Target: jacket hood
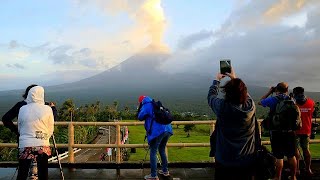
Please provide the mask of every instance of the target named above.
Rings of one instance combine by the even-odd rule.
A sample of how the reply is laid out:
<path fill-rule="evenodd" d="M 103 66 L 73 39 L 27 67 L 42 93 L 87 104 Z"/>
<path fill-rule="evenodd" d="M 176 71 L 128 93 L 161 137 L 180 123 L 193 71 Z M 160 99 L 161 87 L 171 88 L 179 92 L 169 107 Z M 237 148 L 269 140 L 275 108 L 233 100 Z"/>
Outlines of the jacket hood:
<path fill-rule="evenodd" d="M 152 102 L 153 99 L 148 96 L 145 96 L 142 102 L 142 104 L 143 104 L 147 103 Z"/>
<path fill-rule="evenodd" d="M 25 101 L 29 104 L 30 103 L 35 103 L 44 104 L 44 88 L 40 86 L 36 86 L 32 88 L 31 88 Z"/>
<path fill-rule="evenodd" d="M 248 99 L 245 104 L 239 105 L 233 105 L 234 108 L 238 110 L 238 111 L 243 113 L 245 114 L 249 113 L 249 114 L 255 111 L 255 107 L 256 108 L 253 100 L 250 95 L 249 97 L 248 95 Z"/>

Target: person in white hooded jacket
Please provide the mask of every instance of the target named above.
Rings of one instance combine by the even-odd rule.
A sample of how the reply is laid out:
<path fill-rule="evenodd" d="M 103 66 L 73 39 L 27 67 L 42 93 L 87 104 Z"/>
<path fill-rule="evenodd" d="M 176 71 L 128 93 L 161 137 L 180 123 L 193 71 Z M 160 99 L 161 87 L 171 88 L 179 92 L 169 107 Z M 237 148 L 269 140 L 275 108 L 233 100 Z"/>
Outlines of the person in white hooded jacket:
<path fill-rule="evenodd" d="M 31 88 L 26 99 L 27 105 L 20 108 L 18 118 L 19 143 L 19 167 L 17 179 L 22 180 L 27 179 L 30 166 L 33 159 L 36 158 L 37 162 L 38 172 L 38 176 L 39 180 L 44 180 L 48 179 L 48 158 L 51 154 L 51 152 L 49 140 L 53 133 L 54 127 L 54 119 L 53 112 L 50 106 L 45 105 L 44 96 L 44 88 L 40 86 L 36 86 Z"/>

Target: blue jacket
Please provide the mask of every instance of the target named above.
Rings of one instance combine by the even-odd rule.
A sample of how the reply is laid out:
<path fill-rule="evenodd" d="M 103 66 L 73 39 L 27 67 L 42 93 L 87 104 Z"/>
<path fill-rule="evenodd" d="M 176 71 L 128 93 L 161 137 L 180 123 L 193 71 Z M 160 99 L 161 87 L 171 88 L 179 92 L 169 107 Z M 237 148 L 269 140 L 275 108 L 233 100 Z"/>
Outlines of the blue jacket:
<path fill-rule="evenodd" d="M 154 113 L 153 109 L 152 100 L 150 97 L 146 96 L 143 100 L 142 102 L 142 106 L 138 114 L 138 119 L 141 121 L 145 120 L 144 126 L 147 133 L 148 144 L 149 143 L 155 138 L 161 135 L 162 133 L 167 132 L 173 134 L 172 128 L 171 124 L 165 125 L 160 124 L 156 122 Z"/>
<path fill-rule="evenodd" d="M 251 165 L 254 161 L 255 155 L 255 123 L 254 118 L 255 110 L 255 106 L 254 102 L 248 94 L 248 98 L 245 104 L 239 105 L 235 105 L 227 102 L 222 98 L 218 98 L 218 94 L 219 90 L 220 82 L 215 80 L 209 90 L 208 97 L 208 102 L 213 111 L 217 117 L 217 124 L 216 128 L 217 132 L 216 147 L 216 154 L 215 152 L 216 161 L 226 166 L 234 166 L 238 167 Z"/>

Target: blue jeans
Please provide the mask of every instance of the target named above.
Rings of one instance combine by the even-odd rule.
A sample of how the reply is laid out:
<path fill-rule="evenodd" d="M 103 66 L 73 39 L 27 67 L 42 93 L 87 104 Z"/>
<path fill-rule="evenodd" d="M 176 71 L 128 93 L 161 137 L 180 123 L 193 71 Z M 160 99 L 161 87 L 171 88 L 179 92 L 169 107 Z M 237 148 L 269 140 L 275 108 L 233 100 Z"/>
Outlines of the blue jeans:
<path fill-rule="evenodd" d="M 149 145 L 150 151 L 150 158 L 151 176 L 153 177 L 157 176 L 157 152 L 159 149 L 159 153 L 161 158 L 162 168 L 163 172 L 167 172 L 168 170 L 168 166 L 167 157 L 165 151 L 166 145 L 171 135 L 169 132 L 164 132 L 159 136 L 152 140 Z"/>

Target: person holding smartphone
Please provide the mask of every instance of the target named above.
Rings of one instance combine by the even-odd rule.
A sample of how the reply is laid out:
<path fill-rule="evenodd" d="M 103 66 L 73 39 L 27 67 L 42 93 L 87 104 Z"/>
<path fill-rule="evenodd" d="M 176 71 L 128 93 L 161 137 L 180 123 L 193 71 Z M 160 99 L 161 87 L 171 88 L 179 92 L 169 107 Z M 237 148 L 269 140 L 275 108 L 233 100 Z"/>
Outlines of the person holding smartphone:
<path fill-rule="evenodd" d="M 208 96 L 207 95 L 208 104 L 216 115 L 217 119 L 216 128 L 216 147 L 215 156 L 216 160 L 215 179 L 219 180 L 230 179 L 235 179 L 248 180 L 253 178 L 255 173 L 254 169 L 255 157 L 255 113 L 256 107 L 254 101 L 248 93 L 246 85 L 241 79 L 237 78 L 232 67 L 230 73 L 226 72 L 225 74 L 217 73 L 216 77 L 209 89 Z M 231 78 L 222 86 L 220 86 L 220 81 L 226 77 Z M 224 94 L 224 98 L 219 98 L 218 96 L 220 88 Z"/>

